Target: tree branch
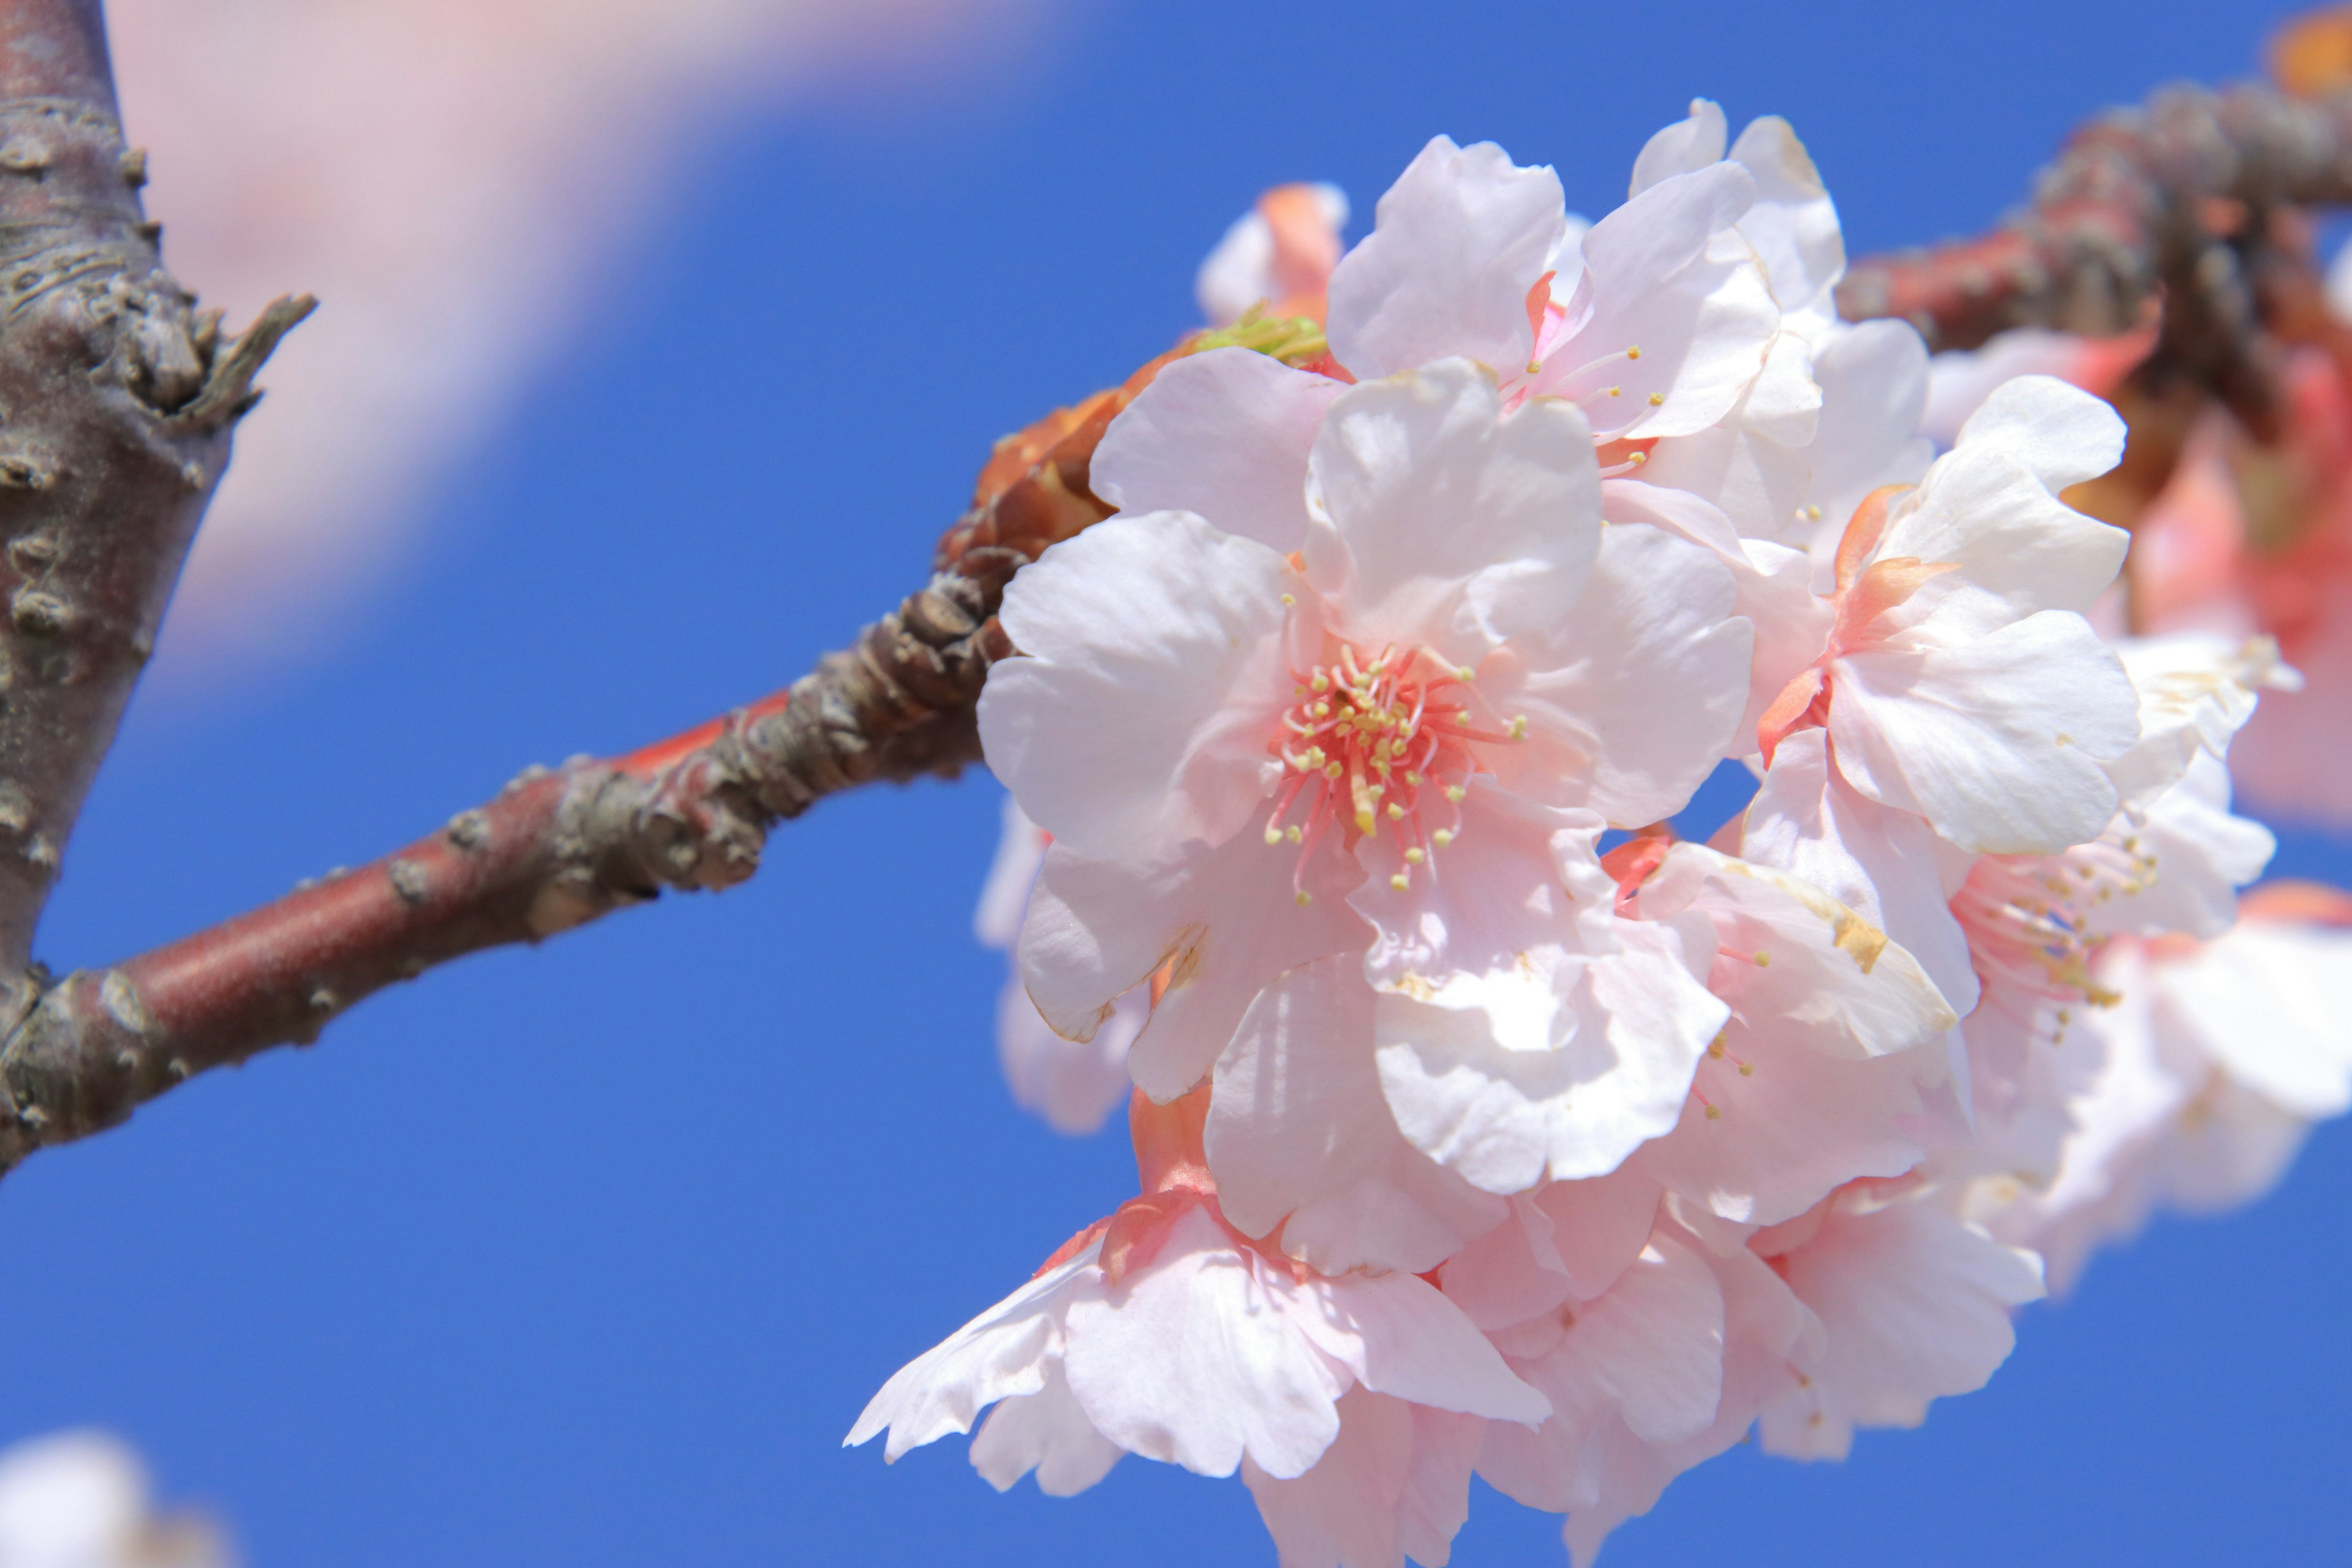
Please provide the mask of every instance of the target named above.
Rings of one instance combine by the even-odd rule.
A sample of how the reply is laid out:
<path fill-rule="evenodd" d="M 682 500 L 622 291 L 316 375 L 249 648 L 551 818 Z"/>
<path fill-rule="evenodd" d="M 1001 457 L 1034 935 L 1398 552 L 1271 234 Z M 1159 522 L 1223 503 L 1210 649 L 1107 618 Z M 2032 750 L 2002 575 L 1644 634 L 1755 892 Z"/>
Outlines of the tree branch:
<path fill-rule="evenodd" d="M 332 1016 L 380 988 L 481 948 L 541 940 L 674 888 L 723 889 L 755 871 L 768 828 L 836 792 L 872 781 L 952 775 L 981 755 L 974 710 L 989 664 L 1011 650 L 993 617 L 1016 568 L 1110 511 L 1087 488 L 1088 462 L 1105 427 L 1160 365 L 1190 343 L 1140 369 L 1132 379 L 1000 443 L 967 511 L 940 541 L 933 581 L 790 689 L 620 759 L 526 771 L 497 796 L 395 853 L 127 962 L 47 984 L 0 1049 L 0 1173 L 35 1150 L 101 1131 L 191 1076 L 284 1043 L 309 1044 Z"/>
<path fill-rule="evenodd" d="M 229 457 L 231 426 L 256 399 L 251 379 L 280 336 L 310 310 L 310 300 L 278 301 L 233 346 L 219 342 L 218 312 L 203 312 L 160 265 L 157 226 L 143 220 L 135 192 L 144 180 L 144 156 L 125 147 L 118 122 L 98 0 L 5 0 L 0 6 L 0 596 L 7 606 L 0 626 L 0 1016 L 14 1019 L 33 998 L 28 964 L 34 931 L 88 788 L 112 739 L 203 511 Z"/>
<path fill-rule="evenodd" d="M 1851 320 L 1899 316 L 1917 327 L 1932 349 L 1975 348 L 2002 330 L 2028 325 L 2106 337 L 2132 330 L 2161 305 L 2162 326 L 2142 384 L 2158 392 L 2167 381 L 2189 381 L 2214 394 L 2257 434 L 2273 434 L 2281 412 L 2275 343 L 2264 330 L 2265 286 L 2271 274 L 2311 268 L 2292 209 L 2352 204 L 2352 93 L 2339 90 L 2308 100 L 2253 84 L 2216 94 L 2189 87 L 2163 89 L 2140 109 L 2112 110 L 2074 133 L 2058 161 L 2037 178 L 2032 205 L 1986 237 L 1856 263 L 1837 291 L 1841 311 Z"/>

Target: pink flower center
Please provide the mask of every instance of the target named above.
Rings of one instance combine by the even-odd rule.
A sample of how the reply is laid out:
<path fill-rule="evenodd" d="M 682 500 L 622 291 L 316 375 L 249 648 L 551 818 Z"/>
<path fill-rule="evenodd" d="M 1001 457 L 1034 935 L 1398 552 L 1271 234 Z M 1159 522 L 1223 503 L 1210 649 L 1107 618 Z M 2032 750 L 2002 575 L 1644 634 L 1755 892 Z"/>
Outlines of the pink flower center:
<path fill-rule="evenodd" d="M 1506 743 L 1525 738 L 1527 719 L 1516 716 L 1501 730 L 1482 728 L 1473 720 L 1472 669 L 1453 666 L 1424 647 L 1400 652 L 1393 644 L 1369 660 L 1351 644 L 1333 638 L 1334 650 L 1308 673 L 1295 674 L 1297 700 L 1269 748 L 1281 757 L 1289 773 L 1264 833 L 1267 845 L 1297 844 L 1301 879 L 1307 858 L 1325 834 L 1337 827 L 1348 847 L 1390 824 L 1404 844 L 1405 868 L 1391 878 L 1399 891 L 1409 886 L 1412 870 L 1454 839 L 1450 827 L 1429 828 L 1423 816 L 1425 795 L 1433 786 L 1452 804 L 1464 798 L 1464 780 L 1481 766 L 1471 747 L 1475 743 Z M 1298 886 L 1300 903 L 1309 896 Z"/>
<path fill-rule="evenodd" d="M 2063 1033 L 2073 1003 L 2110 1005 L 2116 998 L 2095 983 L 2090 973 L 2099 939 L 2084 930 L 2086 913 L 2116 897 L 2138 894 L 2154 879 L 2158 864 L 2134 834 L 2094 840 L 2056 856 L 1981 856 L 1950 906 L 1969 936 L 1971 956 L 1983 980 L 2007 982 L 2011 991 L 2057 1006 L 2053 1023 Z"/>

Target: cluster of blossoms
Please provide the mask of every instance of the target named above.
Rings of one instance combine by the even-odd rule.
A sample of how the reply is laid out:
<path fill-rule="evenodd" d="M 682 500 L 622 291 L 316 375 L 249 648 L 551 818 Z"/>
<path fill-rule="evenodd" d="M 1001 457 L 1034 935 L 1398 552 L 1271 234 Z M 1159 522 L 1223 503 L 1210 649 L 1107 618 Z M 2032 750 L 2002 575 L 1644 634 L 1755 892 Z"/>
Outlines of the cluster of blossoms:
<path fill-rule="evenodd" d="M 1118 514 L 1047 552 L 1009 588 L 1002 623 L 1020 653 L 992 672 L 980 712 L 988 759 L 1016 803 L 980 925 L 1016 954 L 1002 1041 L 1015 1091 L 1062 1127 L 1088 1127 L 1127 1100 L 1142 1191 L 1055 1252 L 1030 1282 L 890 1379 L 850 1434 L 898 1453 L 982 1422 L 971 1458 L 991 1482 L 1077 1492 L 1129 1453 L 1245 1480 L 1291 1568 L 1444 1563 L 1475 1474 L 1527 1505 L 1560 1512 L 1580 1562 L 1680 1472 L 1756 1431 L 1773 1453 L 1840 1458 L 1859 1426 L 1916 1424 L 1932 1399 L 1978 1388 L 2009 1352 L 2011 1310 L 2157 1203 L 2227 1203 L 2273 1176 L 2307 1120 L 2344 1109 L 2352 1059 L 2319 1026 L 2319 999 L 2352 961 L 2333 896 L 2290 888 L 2235 917 L 2271 837 L 2231 811 L 2227 751 L 2263 689 L 2294 679 L 2259 638 L 2106 639 L 2096 627 L 2129 541 L 2060 498 L 2117 462 L 2123 426 L 2095 396 L 2042 375 L 1998 385 L 1938 454 L 1922 434 L 1929 361 L 1909 327 L 1835 319 L 1843 250 L 1833 206 L 1789 126 L 1761 119 L 1734 141 L 1704 101 L 1643 151 L 1625 205 L 1589 226 L 1569 216 L 1554 174 L 1438 138 L 1381 198 L 1371 234 L 1340 256 L 1336 195 L 1294 186 L 1235 226 L 1202 274 L 1212 317 L 1272 300 L 1300 330 L 1234 331 L 1164 366 L 1102 438 L 1090 483 Z M 1667 824 L 1726 763 L 1757 780 L 1752 803 L 1699 843 Z"/>

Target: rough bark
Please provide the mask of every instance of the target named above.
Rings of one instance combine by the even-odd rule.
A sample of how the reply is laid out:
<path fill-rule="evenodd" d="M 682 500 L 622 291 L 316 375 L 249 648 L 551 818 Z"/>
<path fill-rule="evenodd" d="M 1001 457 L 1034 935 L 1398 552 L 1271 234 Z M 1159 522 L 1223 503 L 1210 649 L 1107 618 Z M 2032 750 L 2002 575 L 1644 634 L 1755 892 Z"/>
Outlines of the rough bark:
<path fill-rule="evenodd" d="M 2309 264 L 2294 252 L 2297 226 L 2273 221 L 2293 209 L 2352 204 L 2352 92 L 2307 100 L 2251 84 L 2218 94 L 2189 87 L 2163 89 L 2139 109 L 2113 110 L 2086 125 L 2036 182 L 2031 205 L 1986 237 L 1856 263 L 1837 292 L 1847 318 L 1901 317 L 1918 328 L 1933 349 L 1974 348 L 2005 329 L 2033 326 L 2106 337 L 2136 328 L 2160 302 L 2162 327 L 2145 382 L 2188 381 L 2210 390 L 2259 434 L 2273 428 L 2279 406 L 2274 343 L 2263 328 L 2265 275 Z"/>
<path fill-rule="evenodd" d="M 332 1016 L 380 988 L 476 950 L 541 940 L 671 889 L 724 889 L 755 872 L 767 830 L 832 794 L 872 781 L 952 775 L 980 755 L 974 710 L 989 664 L 1011 650 L 993 617 L 1017 566 L 1109 512 L 1087 487 L 1088 461 L 1104 427 L 1162 361 L 1153 361 L 1126 384 L 1054 415 L 1000 444 L 968 510 L 941 540 L 933 581 L 790 689 L 625 757 L 525 771 L 493 800 L 453 816 L 442 829 L 356 871 L 340 871 L 247 914 L 120 963 L 37 984 L 37 998 L 0 1049 L 0 1172 L 39 1147 L 78 1140 L 123 1121 L 138 1106 L 194 1075 L 280 1044 L 310 1044 Z"/>
<path fill-rule="evenodd" d="M 204 312 L 160 265 L 157 230 L 140 211 L 144 156 L 126 146 L 118 125 L 98 0 L 9 0 L 0 6 L 0 595 L 7 609 L 0 623 L 0 1016 L 14 1017 L 30 999 L 32 935 L 79 809 L 145 659 L 194 530 L 228 458 L 232 425 L 253 404 L 252 377 L 280 335 L 309 310 L 310 300 L 279 301 L 235 344 L 221 342 L 216 312 Z"/>

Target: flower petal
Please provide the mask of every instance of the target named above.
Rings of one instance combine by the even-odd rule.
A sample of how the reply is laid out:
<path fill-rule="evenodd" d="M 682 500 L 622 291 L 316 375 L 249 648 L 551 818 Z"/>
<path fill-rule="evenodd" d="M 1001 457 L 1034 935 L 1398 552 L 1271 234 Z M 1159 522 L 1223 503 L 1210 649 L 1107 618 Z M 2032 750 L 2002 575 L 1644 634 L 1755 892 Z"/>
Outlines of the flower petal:
<path fill-rule="evenodd" d="M 1556 622 L 1582 593 L 1601 541 L 1598 469 L 1582 415 L 1557 401 L 1530 402 L 1507 415 L 1493 376 L 1466 360 L 1454 359 L 1349 390 L 1333 405 L 1309 459 L 1309 502 L 1329 523 L 1310 531 L 1307 550 L 1309 578 L 1332 600 L 1337 629 L 1366 645 L 1435 643 L 1449 658 L 1474 658 L 1507 638 Z"/>
<path fill-rule="evenodd" d="M 979 703 L 979 725 L 988 763 L 1031 818 L 1058 840 L 1097 856 L 1141 860 L 1161 858 L 1190 838 L 1218 843 L 1237 830 L 1265 797 L 1265 746 L 1290 699 L 1285 627 L 1293 617 L 1282 600 L 1304 585 L 1281 554 L 1257 542 L 1225 534 L 1196 516 L 1177 512 L 1113 518 L 1049 550 L 1008 585 L 1000 619 L 1024 657 L 1004 660 L 992 669 Z"/>
<path fill-rule="evenodd" d="M 1123 1451 L 1097 1432 L 1070 1392 L 1058 1360 L 1047 1367 L 1045 1385 L 1037 1394 L 1011 1396 L 995 1406 L 971 1444 L 970 1458 L 975 1468 L 1000 1492 L 1009 1490 L 1024 1476 L 1034 1471 L 1039 1490 L 1051 1497 L 1075 1496 L 1103 1479 Z"/>
<path fill-rule="evenodd" d="M 1291 883 L 1302 871 L 1296 852 L 1267 847 L 1255 836 L 1239 835 L 1214 849 L 1199 848 L 1170 865 L 1145 868 L 1094 859 L 1055 842 L 1048 851 L 1023 932 L 1019 956 L 1028 994 L 1050 1026 L 1066 1038 L 1087 1040 L 1111 1013 L 1117 998 L 1169 967 L 1166 988 L 1128 1053 L 1137 1086 L 1162 1102 L 1188 1090 L 1216 1063 L 1260 989 L 1283 972 L 1330 953 L 1362 951 L 1367 931 L 1346 900 L 1361 870 L 1328 841 L 1309 856 L 1303 869 L 1304 907 L 1296 900 Z"/>
<path fill-rule="evenodd" d="M 1361 380 L 1371 380 L 1456 354 L 1498 368 L 1516 366 L 1532 352 L 1526 305 L 1527 294 L 1559 249 L 1567 226 L 1559 178 L 1549 167 L 1521 168 L 1491 142 L 1463 148 L 1441 135 L 1432 140 L 1379 202 L 1374 230 L 1339 262 L 1329 283 L 1328 338 L 1336 359 Z"/>
<path fill-rule="evenodd" d="M 2051 853 L 2097 837 L 2117 807 L 2118 793 L 2101 763 L 2122 753 L 2138 736 L 2137 697 L 2119 661 L 2078 615 L 2048 610 L 1991 628 L 1937 614 L 1898 637 L 1834 659 L 1829 725 L 1842 771 L 1858 791 L 1893 808 L 1916 811 L 1954 845 L 1977 853 Z"/>
<path fill-rule="evenodd" d="M 1237 1249 L 1204 1208 L 1195 1205 L 1176 1221 L 1150 1265 L 1111 1288 L 1097 1271 L 1074 1289 L 1069 1305 L 1064 1363 L 1070 1388 L 1094 1427 L 1127 1452 L 1177 1464 L 1202 1475 L 1230 1476 L 1245 1455 L 1276 1478 L 1301 1475 L 1313 1467 L 1339 1433 L 1337 1402 L 1349 1377 L 1309 1342 L 1283 1306 L 1288 1282 L 1266 1278 L 1249 1255 Z"/>
<path fill-rule="evenodd" d="M 1381 1093 L 1374 1059 L 1373 1000 L 1359 956 L 1341 953 L 1286 973 L 1260 992 L 1219 1064 L 1204 1137 L 1223 1213 L 1246 1235 L 1266 1237 L 1281 1226 L 1284 1249 L 1328 1276 L 1364 1268 L 1418 1273 L 1433 1268 L 1505 1216 L 1505 1205 L 1428 1160 L 1399 1133 Z"/>
<path fill-rule="evenodd" d="M 1166 365 L 1110 425 L 1091 459 L 1089 483 L 1095 493 L 1129 514 L 1169 510 L 1196 513 L 1227 534 L 1249 538 L 1284 553 L 1300 548 L 1307 532 L 1305 491 L 1308 454 L 1328 409 L 1346 387 L 1331 378 L 1296 370 L 1264 353 L 1227 346 L 1181 358 Z"/>

